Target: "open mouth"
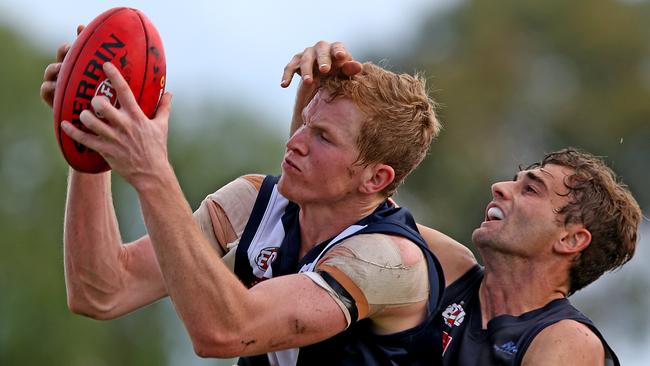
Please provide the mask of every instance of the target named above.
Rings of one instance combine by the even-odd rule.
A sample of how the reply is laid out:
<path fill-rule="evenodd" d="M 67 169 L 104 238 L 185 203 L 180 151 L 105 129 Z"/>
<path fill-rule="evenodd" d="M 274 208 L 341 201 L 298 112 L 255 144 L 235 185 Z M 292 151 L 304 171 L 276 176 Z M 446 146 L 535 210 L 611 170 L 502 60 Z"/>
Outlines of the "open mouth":
<path fill-rule="evenodd" d="M 488 209 L 487 214 L 487 220 L 489 221 L 502 220 L 506 217 L 505 216 L 502 210 L 495 206 L 493 206 Z"/>

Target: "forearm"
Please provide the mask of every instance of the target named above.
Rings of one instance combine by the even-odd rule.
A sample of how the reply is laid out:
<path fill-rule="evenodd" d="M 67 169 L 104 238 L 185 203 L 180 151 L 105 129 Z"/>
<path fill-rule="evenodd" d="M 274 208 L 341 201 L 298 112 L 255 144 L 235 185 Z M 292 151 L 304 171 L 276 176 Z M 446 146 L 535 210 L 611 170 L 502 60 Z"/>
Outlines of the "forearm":
<path fill-rule="evenodd" d="M 119 268 L 119 257 L 122 244 L 111 196 L 110 173 L 100 174 L 83 174 L 70 169 L 64 228 L 64 259 L 66 286 L 69 306 L 75 312 L 95 316 L 95 312 L 109 312 L 114 305 L 111 298 L 121 287 L 121 278 Z"/>
<path fill-rule="evenodd" d="M 155 177 L 156 181 L 135 187 L 138 192 L 146 226 L 158 260 L 168 292 L 195 345 L 199 348 L 206 344 L 229 343 L 231 337 L 237 333 L 241 325 L 249 316 L 248 291 L 224 264 L 218 254 L 203 235 L 193 218 L 191 210 L 170 167 L 169 167 Z"/>
<path fill-rule="evenodd" d="M 301 114 L 304 107 L 303 103 L 299 102 L 298 98 L 296 98 L 290 127 L 290 136 L 294 134 L 297 129 L 303 124 L 302 116 Z"/>
<path fill-rule="evenodd" d="M 302 111 L 309 103 L 314 96 L 316 89 L 315 87 L 306 85 L 301 81 L 297 92 L 294 107 L 291 123 L 290 130 L 290 136 L 303 124 Z"/>

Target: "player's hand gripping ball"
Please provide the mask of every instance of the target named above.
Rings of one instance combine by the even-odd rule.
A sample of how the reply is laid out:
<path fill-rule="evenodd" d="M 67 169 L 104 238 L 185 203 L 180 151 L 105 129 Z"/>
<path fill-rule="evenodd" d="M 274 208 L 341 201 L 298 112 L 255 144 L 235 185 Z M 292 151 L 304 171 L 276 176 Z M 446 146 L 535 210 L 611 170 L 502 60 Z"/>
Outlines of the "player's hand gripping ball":
<path fill-rule="evenodd" d="M 108 10 L 97 17 L 80 33 L 64 59 L 57 79 L 53 105 L 55 133 L 62 152 L 69 165 L 80 172 L 97 173 L 111 169 L 105 160 L 96 152 L 70 138 L 61 128 L 61 121 L 66 120 L 86 132 L 91 132 L 80 122 L 79 115 L 84 109 L 92 110 L 91 99 L 95 96 L 106 96 L 114 106 L 119 107 L 116 92 L 102 70 L 102 65 L 106 62 L 112 62 L 120 71 L 128 83 L 141 109 L 149 118 L 153 118 L 165 86 L 166 65 L 164 51 L 161 39 L 156 29 L 149 19 L 139 10 L 123 7 Z"/>

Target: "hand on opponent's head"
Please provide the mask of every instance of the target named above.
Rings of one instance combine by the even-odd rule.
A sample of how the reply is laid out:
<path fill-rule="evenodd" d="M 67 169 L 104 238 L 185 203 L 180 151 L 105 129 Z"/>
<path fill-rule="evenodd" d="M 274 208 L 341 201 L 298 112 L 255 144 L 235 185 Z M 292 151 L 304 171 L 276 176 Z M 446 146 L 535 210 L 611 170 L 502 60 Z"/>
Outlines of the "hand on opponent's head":
<path fill-rule="evenodd" d="M 290 84 L 294 74 L 300 74 L 303 84 L 317 86 L 321 77 L 327 75 L 337 75 L 350 77 L 360 72 L 362 68 L 361 63 L 353 59 L 352 55 L 348 51 L 344 44 L 340 42 L 331 43 L 324 41 L 319 41 L 314 45 L 295 55 L 284 68 L 281 84 L 281 86 L 287 88 Z"/>

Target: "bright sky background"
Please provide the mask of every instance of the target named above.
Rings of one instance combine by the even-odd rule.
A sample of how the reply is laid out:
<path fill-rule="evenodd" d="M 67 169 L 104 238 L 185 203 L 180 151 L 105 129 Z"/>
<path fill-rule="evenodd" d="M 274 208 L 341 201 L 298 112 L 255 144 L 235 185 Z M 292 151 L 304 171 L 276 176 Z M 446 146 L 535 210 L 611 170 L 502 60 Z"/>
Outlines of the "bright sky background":
<path fill-rule="evenodd" d="M 369 49 L 392 51 L 412 40 L 424 15 L 430 14 L 431 10 L 448 6 L 458 0 L 391 0 L 351 1 L 337 0 L 324 2 L 270 1 L 143 1 L 122 2 L 65 0 L 60 1 L 4 0 L 0 3 L 0 21 L 8 22 L 29 37 L 46 52 L 54 53 L 58 44 L 74 41 L 76 25 L 89 23 L 95 16 L 112 7 L 124 5 L 141 9 L 156 25 L 163 39 L 167 60 L 167 89 L 174 92 L 175 102 L 210 101 L 231 104 L 236 97 L 275 121 L 289 121 L 297 82 L 288 91 L 279 87 L 283 67 L 293 55 L 319 40 L 340 40 L 346 42 L 353 53 Z"/>

